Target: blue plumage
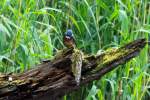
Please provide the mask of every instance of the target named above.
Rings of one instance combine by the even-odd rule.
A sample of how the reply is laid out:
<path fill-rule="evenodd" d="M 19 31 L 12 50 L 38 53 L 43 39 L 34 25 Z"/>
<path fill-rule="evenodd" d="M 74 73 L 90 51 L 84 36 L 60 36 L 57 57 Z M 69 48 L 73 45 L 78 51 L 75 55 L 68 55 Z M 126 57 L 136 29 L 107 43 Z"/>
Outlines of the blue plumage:
<path fill-rule="evenodd" d="M 66 33 L 65 34 L 66 36 L 73 37 L 73 33 L 71 29 L 68 29 Z"/>

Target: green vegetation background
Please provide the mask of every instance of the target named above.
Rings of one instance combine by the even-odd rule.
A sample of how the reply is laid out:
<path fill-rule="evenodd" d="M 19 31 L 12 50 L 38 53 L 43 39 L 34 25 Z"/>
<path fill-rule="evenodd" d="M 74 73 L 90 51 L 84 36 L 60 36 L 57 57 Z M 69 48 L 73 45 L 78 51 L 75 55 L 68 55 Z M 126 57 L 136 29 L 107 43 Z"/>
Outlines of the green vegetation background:
<path fill-rule="evenodd" d="M 110 47 L 117 48 L 130 41 L 134 40 L 138 38 L 145 38 L 148 40 L 150 32 L 150 0 L 0 0 L 0 72 L 8 73 L 11 72 L 22 72 L 39 63 L 41 59 L 49 58 L 48 59 L 53 57 L 55 51 L 62 49 L 64 46 L 62 42 L 62 38 L 65 31 L 69 28 L 73 30 L 76 42 L 77 42 L 77 47 L 84 52 L 92 54 L 96 54 L 98 50 L 102 51 L 110 48 Z M 64 96 L 64 100 L 84 100 L 82 99 L 91 100 L 113 100 L 117 99 L 124 100 L 138 100 L 142 99 L 144 100 L 150 98 L 150 69 L 148 49 L 148 44 L 140 54 L 140 55 L 118 69 L 111 72 L 102 78 L 98 81 L 94 81 L 85 87 L 83 87 L 78 91 L 68 95 Z"/>

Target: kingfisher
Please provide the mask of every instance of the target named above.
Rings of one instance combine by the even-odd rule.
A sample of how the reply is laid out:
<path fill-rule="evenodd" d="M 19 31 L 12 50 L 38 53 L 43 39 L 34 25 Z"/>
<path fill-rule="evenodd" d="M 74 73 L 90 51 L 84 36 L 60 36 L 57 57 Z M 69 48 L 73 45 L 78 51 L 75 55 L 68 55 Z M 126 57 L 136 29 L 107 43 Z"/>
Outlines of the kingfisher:
<path fill-rule="evenodd" d="M 68 48 L 75 48 L 75 41 L 72 30 L 70 29 L 68 29 L 64 35 L 63 40 L 64 45 Z"/>

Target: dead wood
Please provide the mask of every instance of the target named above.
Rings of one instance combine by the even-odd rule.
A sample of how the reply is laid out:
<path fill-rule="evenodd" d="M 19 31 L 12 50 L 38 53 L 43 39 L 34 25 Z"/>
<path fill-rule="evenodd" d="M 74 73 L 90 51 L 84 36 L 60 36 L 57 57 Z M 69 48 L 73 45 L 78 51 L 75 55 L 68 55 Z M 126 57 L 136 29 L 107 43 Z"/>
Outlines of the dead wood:
<path fill-rule="evenodd" d="M 94 80 L 98 80 L 99 79 L 107 73 L 118 67 L 118 65 L 124 64 L 125 63 L 131 59 L 137 56 L 144 47 L 146 44 L 146 40 L 144 39 L 139 39 L 125 45 L 121 48 L 108 50 L 100 54 L 94 55 L 84 56 L 82 66 L 82 72 L 80 85 L 76 85 L 73 74 L 72 75 L 71 66 L 72 62 L 71 60 L 72 54 L 74 51 L 74 49 L 70 49 L 66 50 L 54 59 L 50 61 L 48 61 L 36 66 L 35 68 L 20 74 L 15 75 L 5 74 L 0 74 L 0 100 L 47 100 L 54 99 L 54 100 L 58 99 L 64 95 L 75 90 L 80 88 L 81 85 L 85 85 Z"/>

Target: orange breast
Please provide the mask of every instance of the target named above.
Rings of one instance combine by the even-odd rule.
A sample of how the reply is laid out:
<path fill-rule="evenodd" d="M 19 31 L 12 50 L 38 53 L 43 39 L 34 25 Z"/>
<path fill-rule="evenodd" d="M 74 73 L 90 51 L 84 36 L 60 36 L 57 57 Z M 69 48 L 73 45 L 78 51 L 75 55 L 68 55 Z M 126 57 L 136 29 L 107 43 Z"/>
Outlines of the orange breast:
<path fill-rule="evenodd" d="M 69 38 L 65 38 L 64 36 L 64 45 L 69 48 L 74 47 L 74 43 L 73 39 Z"/>

